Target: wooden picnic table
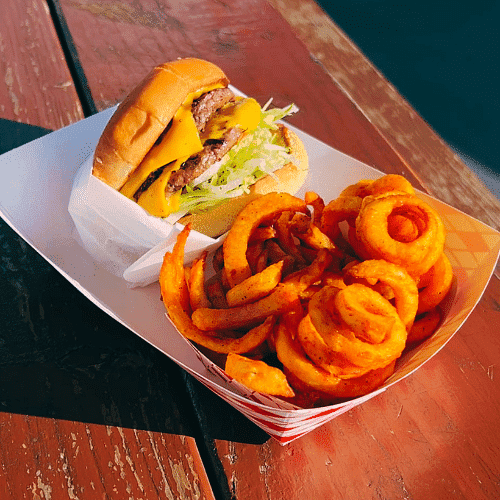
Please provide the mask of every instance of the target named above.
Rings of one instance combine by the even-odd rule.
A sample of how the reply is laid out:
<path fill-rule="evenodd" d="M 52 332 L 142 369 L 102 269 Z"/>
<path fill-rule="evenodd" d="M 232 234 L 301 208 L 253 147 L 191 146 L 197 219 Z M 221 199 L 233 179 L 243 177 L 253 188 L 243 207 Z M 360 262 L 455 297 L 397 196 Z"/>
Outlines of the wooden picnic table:
<path fill-rule="evenodd" d="M 492 499 L 500 497 L 500 389 L 496 379 L 500 355 L 500 279 L 496 272 L 474 311 L 446 347 L 414 374 L 379 395 L 284 447 L 150 346 L 93 305 L 0 220 L 0 499 L 121 499 L 330 499 Z M 382 171 L 405 175 L 415 186 L 495 228 L 500 230 L 500 203 L 400 95 L 313 0 L 234 0 L 228 3 L 205 0 L 5 0 L 0 18 L 0 145 L 3 152 L 51 131 L 69 125 L 118 103 L 154 64 L 189 55 L 211 60 L 225 70 L 236 88 L 265 102 L 271 95 L 278 106 L 294 102 L 300 109 L 290 122 L 321 141 Z"/>

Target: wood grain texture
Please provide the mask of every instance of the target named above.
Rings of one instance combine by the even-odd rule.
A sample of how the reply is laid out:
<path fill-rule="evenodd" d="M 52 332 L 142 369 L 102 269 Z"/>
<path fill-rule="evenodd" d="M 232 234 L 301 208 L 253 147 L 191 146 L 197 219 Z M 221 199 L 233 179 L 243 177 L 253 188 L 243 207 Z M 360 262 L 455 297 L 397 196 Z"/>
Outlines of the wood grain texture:
<path fill-rule="evenodd" d="M 171 500 L 213 500 L 214 497 L 193 438 L 124 428 L 0 413 L 0 457 L 2 464 L 0 471 L 0 495 L 2 499 L 30 498 L 39 500 L 62 499 L 98 499 L 105 498 L 140 499 L 163 498 Z"/>
<path fill-rule="evenodd" d="M 0 102 L 1 117 L 54 130 L 75 122 L 83 118 L 82 109 L 55 30 L 51 20 L 47 5 L 44 0 L 7 0 L 2 3 L 0 21 Z"/>

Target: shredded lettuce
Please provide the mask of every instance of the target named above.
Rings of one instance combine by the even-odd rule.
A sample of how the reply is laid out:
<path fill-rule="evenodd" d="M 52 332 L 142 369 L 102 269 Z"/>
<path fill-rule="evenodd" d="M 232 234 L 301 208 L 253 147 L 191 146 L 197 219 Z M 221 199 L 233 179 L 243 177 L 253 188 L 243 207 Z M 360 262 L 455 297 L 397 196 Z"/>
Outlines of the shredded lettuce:
<path fill-rule="evenodd" d="M 249 188 L 260 178 L 266 175 L 272 175 L 274 171 L 294 160 L 286 146 L 279 144 L 279 139 L 275 133 L 278 121 L 294 112 L 298 109 L 292 104 L 284 108 L 267 109 L 270 101 L 261 109 L 261 117 L 259 126 L 252 132 L 247 135 L 221 159 L 218 165 L 218 169 L 211 177 L 200 182 L 195 179 L 190 185 L 186 186 L 185 191 L 180 198 L 179 213 L 197 213 L 202 212 L 219 204 L 230 198 L 249 192 Z"/>

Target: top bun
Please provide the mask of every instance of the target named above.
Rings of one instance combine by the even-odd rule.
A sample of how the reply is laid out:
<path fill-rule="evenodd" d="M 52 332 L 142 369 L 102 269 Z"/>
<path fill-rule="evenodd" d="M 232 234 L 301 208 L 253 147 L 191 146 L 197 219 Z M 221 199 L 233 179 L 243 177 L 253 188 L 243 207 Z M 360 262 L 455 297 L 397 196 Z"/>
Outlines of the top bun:
<path fill-rule="evenodd" d="M 162 64 L 154 68 L 144 79 L 121 103 L 105 127 L 94 153 L 93 174 L 98 178 L 118 191 L 127 180 L 130 174 L 134 171 L 165 129 L 188 95 L 210 85 L 228 86 L 229 81 L 224 72 L 217 66 L 207 61 L 193 58 L 186 58 Z"/>

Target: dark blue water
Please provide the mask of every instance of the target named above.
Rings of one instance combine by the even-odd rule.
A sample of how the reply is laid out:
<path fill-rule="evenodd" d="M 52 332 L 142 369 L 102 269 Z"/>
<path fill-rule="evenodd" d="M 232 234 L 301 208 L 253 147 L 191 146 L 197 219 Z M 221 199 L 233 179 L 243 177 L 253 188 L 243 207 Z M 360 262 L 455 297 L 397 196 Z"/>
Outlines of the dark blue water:
<path fill-rule="evenodd" d="M 472 0 L 468 3 L 439 0 L 392 1 L 386 0 L 338 0 L 334 2 L 318 0 L 322 7 L 441 137 L 473 166 L 479 168 L 479 174 L 500 176 L 500 156 L 498 150 L 500 107 L 499 46 L 500 0 Z"/>

